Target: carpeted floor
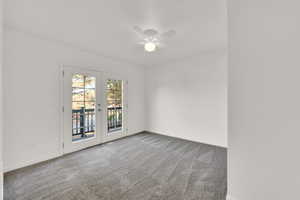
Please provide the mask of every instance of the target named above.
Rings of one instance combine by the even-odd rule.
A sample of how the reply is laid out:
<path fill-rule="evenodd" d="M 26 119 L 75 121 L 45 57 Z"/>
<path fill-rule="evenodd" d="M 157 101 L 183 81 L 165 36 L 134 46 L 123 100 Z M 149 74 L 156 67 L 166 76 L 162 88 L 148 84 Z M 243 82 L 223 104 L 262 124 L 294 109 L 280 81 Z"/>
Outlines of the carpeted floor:
<path fill-rule="evenodd" d="M 225 200 L 226 192 L 227 188 L 226 149 L 214 146 L 148 133 L 140 134 L 97 146 L 61 157 L 56 159 L 5 174 L 4 181 L 4 199 L 7 200 Z"/>

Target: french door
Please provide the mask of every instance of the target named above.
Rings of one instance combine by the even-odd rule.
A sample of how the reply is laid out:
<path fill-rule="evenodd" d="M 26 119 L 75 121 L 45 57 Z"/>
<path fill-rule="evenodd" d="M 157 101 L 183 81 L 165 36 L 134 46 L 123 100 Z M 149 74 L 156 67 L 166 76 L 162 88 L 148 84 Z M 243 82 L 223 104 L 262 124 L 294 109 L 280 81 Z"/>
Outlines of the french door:
<path fill-rule="evenodd" d="M 90 70 L 74 68 L 66 68 L 63 69 L 63 134 L 63 145 L 64 153 L 68 153 L 101 143 L 104 128 L 102 111 L 103 107 L 103 77 L 102 72 Z"/>
<path fill-rule="evenodd" d="M 127 116 L 127 81 L 118 76 L 97 71 L 70 67 L 64 67 L 63 72 L 63 153 L 68 153 L 79 150 L 105 142 L 123 137 L 127 134 L 126 122 Z"/>

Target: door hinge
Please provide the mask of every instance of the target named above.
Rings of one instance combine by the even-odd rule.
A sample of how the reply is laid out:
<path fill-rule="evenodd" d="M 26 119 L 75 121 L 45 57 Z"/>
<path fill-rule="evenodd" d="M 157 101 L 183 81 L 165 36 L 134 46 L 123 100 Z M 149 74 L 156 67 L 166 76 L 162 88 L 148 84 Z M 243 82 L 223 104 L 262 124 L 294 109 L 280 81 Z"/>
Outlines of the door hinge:
<path fill-rule="evenodd" d="M 62 108 L 62 112 L 64 112 L 64 105 Z"/>
<path fill-rule="evenodd" d="M 64 69 L 62 72 L 62 76 L 64 77 Z"/>
<path fill-rule="evenodd" d="M 62 147 L 64 148 L 64 143 L 62 143 Z"/>

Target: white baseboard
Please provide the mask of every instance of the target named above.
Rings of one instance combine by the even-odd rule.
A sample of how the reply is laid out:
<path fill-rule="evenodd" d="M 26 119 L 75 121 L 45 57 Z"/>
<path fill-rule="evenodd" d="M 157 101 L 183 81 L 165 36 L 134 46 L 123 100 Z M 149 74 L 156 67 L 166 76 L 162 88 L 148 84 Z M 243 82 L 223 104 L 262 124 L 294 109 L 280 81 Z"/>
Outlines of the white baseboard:
<path fill-rule="evenodd" d="M 54 152 L 56 153 L 49 155 L 48 155 L 38 158 L 33 158 L 30 160 L 16 162 L 9 165 L 6 165 L 4 164 L 3 172 L 5 173 L 19 169 L 29 166 L 37 164 L 43 162 L 51 160 L 62 156 L 62 154 Z"/>
<path fill-rule="evenodd" d="M 171 134 L 163 133 L 155 131 L 152 131 L 147 130 L 143 131 L 146 132 L 159 135 L 167 136 L 180 139 L 188 141 L 200 143 L 209 145 L 214 146 L 225 148 L 227 149 L 228 147 L 223 145 L 210 143 L 203 141 L 194 140 L 184 137 L 175 136 Z"/>
<path fill-rule="evenodd" d="M 16 170 L 22 168 L 37 164 L 43 162 L 57 158 L 63 156 L 63 154 L 62 153 L 54 152 L 53 154 L 43 155 L 42 157 L 36 158 L 37 157 L 30 159 L 32 160 L 23 160 L 18 162 L 12 163 L 11 163 L 8 165 L 4 165 L 3 170 L 4 174 L 5 173 Z M 103 141 L 103 143 L 111 141 L 118 139 L 124 138 L 125 137 L 130 136 L 144 132 L 145 131 L 141 131 L 137 132 L 132 132 L 128 134 L 115 137 L 116 138 L 107 138 L 107 139 Z M 0 196 L 1 198 L 1 194 Z"/>
<path fill-rule="evenodd" d="M 115 133 L 111 135 L 107 136 L 104 136 L 102 144 L 103 143 L 105 143 L 116 140 L 130 136 L 136 135 L 142 133 L 146 131 L 139 131 L 137 132 L 132 132 L 124 134 L 125 133 L 121 132 L 116 134 Z"/>

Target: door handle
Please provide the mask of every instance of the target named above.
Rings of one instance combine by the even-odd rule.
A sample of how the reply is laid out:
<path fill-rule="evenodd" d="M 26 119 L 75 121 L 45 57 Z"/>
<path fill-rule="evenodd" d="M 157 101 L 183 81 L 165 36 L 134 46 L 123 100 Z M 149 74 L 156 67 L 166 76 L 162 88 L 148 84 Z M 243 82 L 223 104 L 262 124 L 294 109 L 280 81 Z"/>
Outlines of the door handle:
<path fill-rule="evenodd" d="M 101 104 L 97 104 L 99 108 L 98 107 L 98 112 L 101 112 L 103 110 L 100 108 Z"/>

